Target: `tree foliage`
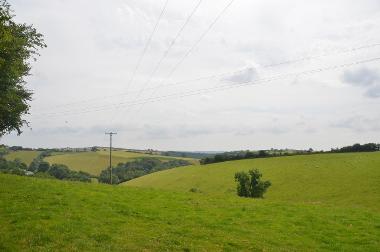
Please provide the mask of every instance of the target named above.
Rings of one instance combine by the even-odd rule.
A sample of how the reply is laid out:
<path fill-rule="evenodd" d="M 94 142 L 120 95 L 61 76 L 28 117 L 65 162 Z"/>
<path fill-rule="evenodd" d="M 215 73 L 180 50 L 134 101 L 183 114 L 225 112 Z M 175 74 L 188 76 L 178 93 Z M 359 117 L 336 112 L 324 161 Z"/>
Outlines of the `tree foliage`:
<path fill-rule="evenodd" d="M 362 145 L 358 143 L 351 146 L 346 146 L 341 148 L 333 149 L 330 151 L 333 152 L 343 153 L 350 152 L 370 152 L 379 151 L 380 149 L 380 144 L 370 143 L 364 144 Z"/>
<path fill-rule="evenodd" d="M 25 87 L 25 82 L 24 78 L 30 74 L 31 67 L 30 60 L 35 58 L 38 54 L 38 49 L 45 47 L 42 35 L 35 30 L 31 25 L 14 23 L 12 12 L 9 5 L 6 0 L 0 0 L 0 136 L 15 130 L 21 135 L 21 127 L 28 123 L 22 117 L 29 112 L 29 103 L 32 97 L 32 92 Z"/>
<path fill-rule="evenodd" d="M 87 173 L 80 171 L 74 171 L 69 169 L 66 165 L 60 164 L 54 164 L 50 166 L 49 162 L 43 161 L 41 162 L 40 162 L 37 170 L 35 170 L 36 174 L 41 178 L 41 174 L 45 174 L 57 179 L 62 180 L 80 181 L 83 182 L 91 182 L 91 175 Z"/>
<path fill-rule="evenodd" d="M 275 157 L 285 155 L 290 155 L 289 153 L 283 152 L 281 151 L 269 153 L 271 152 L 263 150 L 257 151 L 250 151 L 246 150 L 248 151 L 240 151 L 228 152 L 217 154 L 212 157 L 207 157 L 201 160 L 201 164 L 206 164 L 222 162 L 229 161 L 245 159 L 263 158 L 270 157 Z M 293 152 L 296 153 L 304 153 L 304 151 L 299 151 L 297 152 Z"/>
<path fill-rule="evenodd" d="M 51 155 L 52 150 L 47 150 L 42 152 L 32 161 L 27 169 L 31 172 L 35 173 L 35 176 L 40 177 L 45 177 L 54 178 L 62 180 L 67 180 L 87 182 L 91 182 L 91 175 L 87 173 L 79 171 L 79 172 L 71 170 L 65 165 L 61 164 L 54 164 L 50 166 L 49 162 L 44 161 L 44 158 Z"/>
<path fill-rule="evenodd" d="M 264 194 L 271 185 L 271 181 L 262 181 L 261 179 L 262 175 L 259 170 L 255 169 L 254 170 L 250 170 L 248 173 L 243 171 L 239 172 L 235 174 L 235 181 L 238 182 L 237 187 L 237 192 L 238 196 L 245 197 L 259 198 L 263 198 Z"/>
<path fill-rule="evenodd" d="M 25 175 L 26 169 L 27 168 L 26 164 L 21 162 L 19 159 L 15 159 L 14 161 L 8 161 L 5 159 L 0 157 L 0 172 L 5 173 L 21 175 Z"/>
<path fill-rule="evenodd" d="M 172 168 L 182 166 L 190 165 L 191 163 L 185 160 L 178 159 L 174 159 L 169 161 L 162 161 L 156 158 L 141 158 L 141 159 L 125 163 L 120 163 L 112 169 L 113 173 L 112 183 L 116 184 L 130 180 L 139 177 L 143 176 L 150 173 L 158 171 Z M 99 178 L 99 182 L 104 183 L 110 183 L 110 169 L 106 169 L 101 172 Z"/>
<path fill-rule="evenodd" d="M 237 181 L 238 182 L 237 187 L 237 192 L 238 196 L 245 197 L 250 197 L 250 179 L 248 173 L 247 173 L 243 171 L 235 174 L 235 181 Z"/>

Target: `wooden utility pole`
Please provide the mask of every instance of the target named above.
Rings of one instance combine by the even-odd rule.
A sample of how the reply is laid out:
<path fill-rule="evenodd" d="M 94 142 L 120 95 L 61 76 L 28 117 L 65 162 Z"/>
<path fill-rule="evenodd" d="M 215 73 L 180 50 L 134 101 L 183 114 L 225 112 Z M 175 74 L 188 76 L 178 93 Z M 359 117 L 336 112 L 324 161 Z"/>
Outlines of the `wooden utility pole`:
<path fill-rule="evenodd" d="M 112 186 L 112 136 L 117 134 L 118 133 L 110 132 L 106 132 L 105 134 L 110 136 L 110 140 L 109 155 L 109 160 L 110 176 L 110 182 Z"/>

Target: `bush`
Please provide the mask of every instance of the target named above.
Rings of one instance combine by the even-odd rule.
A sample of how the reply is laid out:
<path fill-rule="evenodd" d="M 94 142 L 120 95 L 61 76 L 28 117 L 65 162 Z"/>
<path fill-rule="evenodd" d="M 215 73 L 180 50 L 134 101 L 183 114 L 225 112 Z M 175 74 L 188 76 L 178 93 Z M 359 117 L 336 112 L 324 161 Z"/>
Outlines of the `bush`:
<path fill-rule="evenodd" d="M 48 162 L 44 161 L 41 156 L 36 157 L 28 167 L 25 163 L 22 163 L 18 158 L 13 161 L 8 161 L 3 158 L 0 158 L 0 172 L 25 176 L 25 175 L 46 178 L 54 178 L 62 180 L 66 180 L 87 182 L 91 182 L 91 175 L 87 173 L 79 171 L 80 172 L 70 170 L 66 165 L 58 164 L 53 164 L 51 167 Z"/>
<path fill-rule="evenodd" d="M 140 177 L 153 172 L 159 171 L 176 167 L 183 166 L 191 165 L 191 163 L 185 160 L 175 159 L 168 161 L 163 161 L 156 158 L 152 158 L 143 158 L 133 161 L 125 163 L 120 163 L 112 169 L 113 173 L 112 183 L 117 184 L 123 182 L 128 181 L 135 178 Z M 101 172 L 99 179 L 99 183 L 110 183 L 110 172 L 109 167 Z"/>
<path fill-rule="evenodd" d="M 109 168 L 107 169 L 102 171 L 100 175 L 99 176 L 98 181 L 101 183 L 111 184 L 110 177 L 110 170 Z M 112 175 L 112 184 L 116 184 L 120 183 L 119 177 L 114 173 Z"/>
<path fill-rule="evenodd" d="M 41 172 L 47 172 L 50 168 L 50 164 L 48 162 L 44 161 L 43 161 L 39 163 L 38 167 L 38 171 Z"/>
<path fill-rule="evenodd" d="M 261 181 L 262 174 L 258 171 L 260 170 L 254 169 L 256 170 L 250 170 L 248 173 L 243 171 L 239 172 L 235 174 L 235 181 L 238 182 L 237 187 L 237 192 L 238 196 L 242 197 L 263 198 L 264 194 L 271 185 L 271 181 Z"/>
<path fill-rule="evenodd" d="M 201 190 L 197 189 L 199 188 L 194 188 L 194 187 L 190 189 L 189 192 L 197 193 L 201 193 Z"/>
<path fill-rule="evenodd" d="M 69 177 L 70 172 L 69 168 L 65 165 L 59 164 L 53 164 L 50 168 L 48 172 L 51 175 L 58 179 L 64 179 Z"/>
<path fill-rule="evenodd" d="M 91 178 L 90 174 L 80 171 L 79 172 L 70 170 L 66 165 L 60 164 L 53 164 L 47 172 L 50 175 L 58 179 L 63 180 L 79 181 L 86 182 L 91 182 Z"/>
<path fill-rule="evenodd" d="M 370 152 L 379 151 L 380 149 L 380 144 L 370 143 L 369 143 L 361 145 L 362 144 L 355 144 L 351 146 L 346 146 L 339 149 L 332 149 L 331 152 L 345 153 L 346 152 Z"/>
<path fill-rule="evenodd" d="M 237 192 L 238 196 L 245 197 L 250 197 L 250 179 L 248 173 L 242 171 L 235 174 L 235 181 L 239 182 L 238 183 L 237 188 Z"/>
<path fill-rule="evenodd" d="M 0 172 L 12 174 L 23 175 L 25 175 L 26 169 L 27 168 L 26 164 L 21 162 L 19 159 L 15 159 L 14 161 L 8 161 L 3 158 L 0 158 Z"/>

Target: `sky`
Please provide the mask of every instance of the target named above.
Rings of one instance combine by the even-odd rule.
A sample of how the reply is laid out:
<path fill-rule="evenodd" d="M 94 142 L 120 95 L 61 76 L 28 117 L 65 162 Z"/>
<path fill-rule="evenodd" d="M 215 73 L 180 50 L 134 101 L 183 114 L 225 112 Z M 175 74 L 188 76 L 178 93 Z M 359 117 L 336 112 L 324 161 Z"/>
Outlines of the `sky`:
<path fill-rule="evenodd" d="M 0 143 L 30 147 L 75 147 L 108 145 L 108 137 L 104 132 L 115 131 L 114 145 L 124 148 L 194 151 L 221 151 L 251 149 L 288 148 L 326 150 L 355 143 L 380 142 L 380 2 L 376 0 L 286 0 L 174 0 L 9 0 L 18 22 L 32 24 L 42 34 L 48 47 L 40 51 L 41 55 L 32 65 L 31 76 L 26 78 L 28 88 L 34 91 L 30 114 L 24 118 L 29 121 L 30 128 L 25 127 L 20 137 L 12 133 L 1 138 Z"/>

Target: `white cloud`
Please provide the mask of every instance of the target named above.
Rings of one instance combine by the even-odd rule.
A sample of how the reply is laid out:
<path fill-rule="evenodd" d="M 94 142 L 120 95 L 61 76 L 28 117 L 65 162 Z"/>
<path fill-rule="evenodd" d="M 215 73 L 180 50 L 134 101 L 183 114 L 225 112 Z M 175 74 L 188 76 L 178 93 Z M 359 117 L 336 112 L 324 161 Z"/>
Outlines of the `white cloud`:
<path fill-rule="evenodd" d="M 358 133 L 362 132 L 366 132 L 370 131 L 370 132 L 374 131 L 379 131 L 380 129 L 380 117 L 373 117 L 357 116 L 353 116 L 348 118 L 342 119 L 332 124 L 333 127 L 341 128 L 346 129 L 352 130 Z"/>
<path fill-rule="evenodd" d="M 257 77 L 257 71 L 252 67 L 248 67 L 240 71 L 222 79 L 222 81 L 225 81 L 238 84 L 251 82 L 255 80 Z"/>
<path fill-rule="evenodd" d="M 365 90 L 365 94 L 367 97 L 374 98 L 379 98 L 380 96 L 380 72 L 377 70 L 363 67 L 358 69 L 345 71 L 343 75 L 343 81 L 344 81 L 349 84 L 363 88 Z"/>
<path fill-rule="evenodd" d="M 380 91 L 374 70 L 377 63 L 367 63 L 362 67 L 372 72 L 362 73 L 347 69 L 349 85 L 343 85 L 342 70 L 328 71 L 317 74 L 297 77 L 297 85 L 291 85 L 296 77 L 245 87 L 148 104 L 144 108 L 124 106 L 109 110 L 102 110 L 74 115 L 70 111 L 85 111 L 111 103 L 121 103 L 150 97 L 151 90 L 144 92 L 138 99 L 135 92 L 111 98 L 106 96 L 125 93 L 128 82 L 164 3 L 156 0 L 113 0 L 109 1 L 91 0 L 73 1 L 11 0 L 18 21 L 33 24 L 44 36 L 48 45 L 33 68 L 33 76 L 28 78 L 28 87 L 35 92 L 30 119 L 33 130 L 27 130 L 19 138 L 12 134 L 1 139 L 6 144 L 20 144 L 28 146 L 58 146 L 101 145 L 104 137 L 104 131 L 110 128 L 119 132 L 115 140 L 120 147 L 201 150 L 212 150 L 277 147 L 302 147 L 325 148 L 373 138 L 372 142 L 380 137 L 371 127 L 357 126 L 362 129 L 354 134 L 346 133 L 331 124 L 336 118 L 349 118 L 354 114 L 365 113 L 366 118 L 374 118 L 380 105 L 380 99 L 365 99 L 358 90 L 370 97 L 380 97 Z M 164 78 L 196 41 L 228 1 L 211 0 L 204 1 L 152 79 L 151 88 L 160 83 L 170 83 L 212 75 L 218 77 L 194 81 L 159 89 L 155 95 L 159 96 L 200 89 L 218 87 L 221 79 L 219 74 L 235 72 L 245 66 L 244 71 L 222 78 L 222 82 L 237 83 L 253 81 L 257 79 L 347 63 L 378 56 L 380 52 L 380 47 L 343 54 L 335 53 L 343 50 L 378 43 L 380 3 L 376 0 L 357 1 L 353 0 L 311 1 L 295 0 L 284 1 L 276 0 L 262 1 L 240 0 L 234 3 L 174 73 L 170 81 Z M 169 5 L 131 86 L 129 91 L 142 89 L 150 74 L 197 1 L 169 1 Z M 327 55 L 319 58 L 271 67 L 264 66 L 316 55 Z M 55 105 L 93 99 L 93 101 L 58 107 Z M 58 113 L 55 117 L 42 117 L 36 115 L 47 112 Z M 356 83 L 368 83 L 363 86 Z"/>

